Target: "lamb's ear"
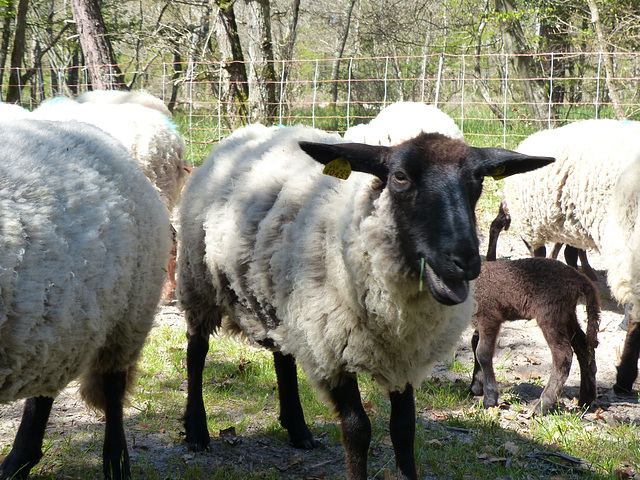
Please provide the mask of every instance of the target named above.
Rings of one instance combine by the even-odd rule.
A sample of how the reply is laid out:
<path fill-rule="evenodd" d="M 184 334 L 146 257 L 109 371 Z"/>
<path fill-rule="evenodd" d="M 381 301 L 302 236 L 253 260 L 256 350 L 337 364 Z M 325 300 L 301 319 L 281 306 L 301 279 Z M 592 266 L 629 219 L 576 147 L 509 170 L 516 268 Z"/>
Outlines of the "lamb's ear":
<path fill-rule="evenodd" d="M 478 173 L 484 176 L 491 176 L 496 179 L 500 179 L 515 174 L 527 172 L 547 165 L 555 161 L 555 158 L 543 156 L 532 156 L 509 150 L 498 148 L 485 148 L 471 147 L 471 150 L 477 155 L 476 162 L 476 168 Z"/>
<path fill-rule="evenodd" d="M 349 163 L 352 170 L 367 173 L 374 175 L 386 183 L 388 175 L 387 157 L 390 149 L 385 146 L 379 146 L 356 143 L 326 144 L 302 141 L 299 144 L 302 150 L 318 162 L 325 165 L 334 160 L 340 158 L 346 159 Z"/>

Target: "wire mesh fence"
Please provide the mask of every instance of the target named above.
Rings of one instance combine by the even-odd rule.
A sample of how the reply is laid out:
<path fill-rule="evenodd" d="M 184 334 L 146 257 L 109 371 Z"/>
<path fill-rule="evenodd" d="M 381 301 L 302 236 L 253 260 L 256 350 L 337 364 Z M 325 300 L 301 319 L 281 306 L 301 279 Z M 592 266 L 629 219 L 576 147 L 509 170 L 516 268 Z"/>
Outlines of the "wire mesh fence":
<path fill-rule="evenodd" d="M 352 125 L 369 121 L 387 104 L 399 101 L 418 101 L 436 105 L 456 121 L 470 143 L 489 143 L 511 147 L 533 131 L 558 126 L 576 120 L 594 118 L 615 118 L 610 89 L 615 89 L 626 118 L 633 120 L 640 114 L 640 53 L 563 53 L 522 55 L 533 67 L 529 71 L 544 72 L 535 76 L 523 72 L 518 66 L 519 56 L 506 54 L 463 55 L 443 54 L 326 59 L 302 59 L 274 62 L 277 78 L 269 83 L 248 79 L 235 86 L 228 75 L 229 64 L 222 62 L 189 61 L 184 63 L 174 63 L 158 60 L 145 65 L 144 71 L 136 71 L 129 65 L 119 65 L 125 76 L 136 80 L 125 87 L 145 89 L 171 104 L 187 139 L 193 145 L 209 145 L 218 141 L 240 125 L 255 121 L 255 112 L 248 100 L 227 93 L 234 87 L 248 91 L 259 88 L 273 89 L 275 102 L 265 102 L 267 115 L 260 118 L 264 123 L 287 125 L 303 123 L 330 131 L 343 132 Z M 39 69 L 27 85 L 19 86 L 22 106 L 31 109 L 47 98 L 58 96 L 76 96 L 89 88 L 88 70 L 84 67 L 71 67 L 62 69 Z M 615 73 L 607 79 L 603 63 L 605 55 L 612 55 Z M 247 62 L 243 69 L 248 72 L 254 71 L 253 63 Z"/>

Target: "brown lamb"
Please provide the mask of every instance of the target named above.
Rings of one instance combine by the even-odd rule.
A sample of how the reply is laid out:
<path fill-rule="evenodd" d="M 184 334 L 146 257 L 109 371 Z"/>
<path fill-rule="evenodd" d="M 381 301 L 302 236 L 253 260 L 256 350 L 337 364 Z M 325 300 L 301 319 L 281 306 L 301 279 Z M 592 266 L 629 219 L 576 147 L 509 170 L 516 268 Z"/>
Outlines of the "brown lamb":
<path fill-rule="evenodd" d="M 502 323 L 511 320 L 535 318 L 551 351 L 552 359 L 552 369 L 549 381 L 534 409 L 535 413 L 544 414 L 557 409 L 559 396 L 569 375 L 574 350 L 580 366 L 580 381 L 579 402 L 581 406 L 589 407 L 597 395 L 595 351 L 600 318 L 600 299 L 598 290 L 594 283 L 583 274 L 559 261 L 545 258 L 527 258 L 510 261 L 485 262 L 475 287 L 475 296 L 478 306 L 473 322 L 475 329 L 472 339 L 472 349 L 474 353 L 474 368 L 471 390 L 474 395 L 484 395 L 483 403 L 486 408 L 498 405 L 499 390 L 496 381 L 492 362 L 498 337 Z M 581 295 L 585 295 L 587 315 L 586 335 L 580 327 L 576 314 L 576 305 Z"/>

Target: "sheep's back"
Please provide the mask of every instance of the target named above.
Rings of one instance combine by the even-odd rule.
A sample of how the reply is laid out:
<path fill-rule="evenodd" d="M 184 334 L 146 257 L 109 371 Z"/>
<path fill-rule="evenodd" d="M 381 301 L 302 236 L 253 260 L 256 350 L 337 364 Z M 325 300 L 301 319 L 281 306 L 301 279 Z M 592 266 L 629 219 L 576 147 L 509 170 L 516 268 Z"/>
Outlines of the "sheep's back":
<path fill-rule="evenodd" d="M 606 216 L 611 191 L 621 168 L 632 160 L 640 138 L 640 127 L 634 122 L 621 122 L 610 120 L 592 120 L 574 123 L 557 129 L 539 132 L 525 139 L 518 148 L 520 152 L 533 155 L 545 155 L 555 157 L 556 162 L 543 168 L 505 179 L 504 193 L 512 218 L 514 228 L 534 249 L 550 242 L 560 242 L 584 249 L 601 249 L 604 230 L 603 220 Z"/>
<path fill-rule="evenodd" d="M 0 154 L 0 395 L 0 403 L 38 395 L 52 396 L 78 375 L 128 369 L 135 362 L 152 322 L 163 278 L 163 271 L 169 249 L 168 215 L 158 196 L 120 144 L 94 127 L 74 122 L 25 121 L 0 124 L 4 146 Z"/>
<path fill-rule="evenodd" d="M 64 98 L 56 98 L 44 103 L 33 112 L 33 118 L 57 121 L 79 121 L 93 125 L 101 129 L 122 143 L 145 175 L 158 191 L 168 209 L 172 210 L 177 202 L 186 179 L 186 175 L 182 167 L 186 148 L 184 140 L 178 131 L 176 125 L 158 111 L 136 104 L 80 103 Z"/>

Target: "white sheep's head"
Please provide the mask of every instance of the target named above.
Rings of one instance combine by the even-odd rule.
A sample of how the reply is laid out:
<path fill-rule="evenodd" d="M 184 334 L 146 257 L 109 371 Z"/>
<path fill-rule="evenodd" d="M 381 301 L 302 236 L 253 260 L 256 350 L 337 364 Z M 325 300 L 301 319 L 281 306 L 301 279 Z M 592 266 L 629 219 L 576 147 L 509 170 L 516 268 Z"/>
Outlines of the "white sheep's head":
<path fill-rule="evenodd" d="M 356 143 L 328 144 L 300 142 L 300 147 L 320 164 L 327 164 L 340 156 L 349 161 L 352 170 L 371 174 L 379 178 L 390 196 L 402 255 L 411 274 L 420 277 L 423 269 L 430 292 L 437 301 L 446 305 L 454 305 L 465 301 L 469 292 L 469 281 L 475 279 L 480 273 L 479 243 L 476 231 L 475 207 L 481 193 L 484 176 L 503 177 L 532 170 L 553 162 L 554 158 L 523 155 L 506 149 L 470 147 L 466 142 L 435 133 L 423 133 L 412 139 L 395 146 L 375 146 Z"/>

